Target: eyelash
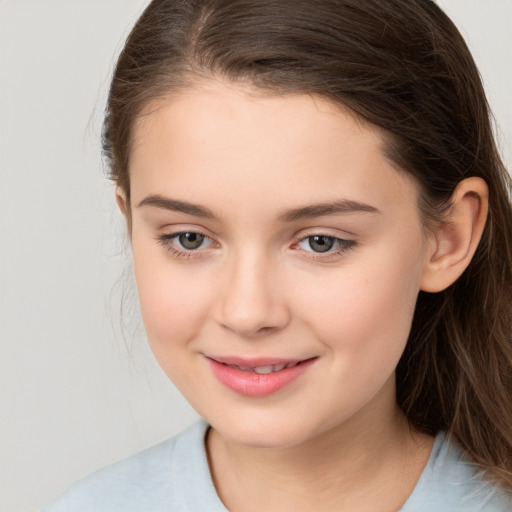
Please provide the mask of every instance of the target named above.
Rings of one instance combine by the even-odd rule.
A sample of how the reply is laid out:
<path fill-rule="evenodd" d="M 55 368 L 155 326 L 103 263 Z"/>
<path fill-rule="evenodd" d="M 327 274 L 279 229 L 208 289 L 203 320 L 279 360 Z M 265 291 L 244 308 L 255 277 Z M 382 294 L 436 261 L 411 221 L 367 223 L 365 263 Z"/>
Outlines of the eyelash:
<path fill-rule="evenodd" d="M 307 258 L 322 261 L 328 261 L 349 251 L 356 246 L 356 241 L 319 233 L 313 233 L 303 236 L 291 245 L 292 250 L 300 250 L 299 245 L 313 239 L 315 237 L 321 237 L 332 241 L 333 245 L 339 247 L 334 250 L 329 249 L 324 252 L 319 252 L 302 249 L 309 254 Z M 199 247 L 196 249 L 179 249 L 176 245 L 176 241 L 181 235 L 192 234 L 203 236 L 203 241 L 209 240 L 210 244 L 216 244 L 212 238 L 199 232 L 191 231 L 181 231 L 174 233 L 159 235 L 155 240 L 160 244 L 174 256 L 179 259 L 183 259 L 187 260 L 204 256 L 204 250 Z"/>
<path fill-rule="evenodd" d="M 333 246 L 337 246 L 337 249 L 331 250 L 331 248 L 324 252 L 320 252 L 302 249 L 308 253 L 308 258 L 325 262 L 342 255 L 355 248 L 356 244 L 355 240 L 346 239 L 322 233 L 312 233 L 301 236 L 299 240 L 292 245 L 292 249 L 299 248 L 300 244 L 309 242 L 310 246 L 312 238 L 317 237 L 332 240 Z"/>
<path fill-rule="evenodd" d="M 201 233 L 193 231 L 179 231 L 181 232 L 159 235 L 156 240 L 167 250 L 176 257 L 180 259 L 186 259 L 186 260 L 203 256 L 203 254 L 200 248 L 196 249 L 189 250 L 185 249 L 179 249 L 176 245 L 176 241 L 181 235 L 192 234 L 203 236 L 205 240 L 209 240 L 210 242 L 214 242 L 213 239 Z"/>

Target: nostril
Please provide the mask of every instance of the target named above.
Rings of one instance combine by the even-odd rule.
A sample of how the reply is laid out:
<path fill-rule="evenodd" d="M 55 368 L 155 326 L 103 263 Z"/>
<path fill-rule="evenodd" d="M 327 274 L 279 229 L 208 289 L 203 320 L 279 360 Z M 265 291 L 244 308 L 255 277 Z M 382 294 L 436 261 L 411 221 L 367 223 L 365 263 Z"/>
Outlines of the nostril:
<path fill-rule="evenodd" d="M 278 327 L 266 326 L 252 328 L 233 325 L 231 324 L 223 323 L 222 326 L 229 331 L 234 332 L 240 336 L 247 337 L 252 337 L 260 335 L 267 335 L 279 329 Z"/>
<path fill-rule="evenodd" d="M 238 261 L 230 270 L 229 275 L 223 276 L 223 285 L 220 290 L 217 314 L 218 323 L 239 336 L 248 337 L 268 335 L 281 329 L 289 323 L 290 313 L 286 296 L 279 287 L 274 286 L 276 282 L 271 278 L 270 271 L 256 270 L 257 265 L 253 262 Z M 262 268 L 266 260 L 258 264 Z"/>

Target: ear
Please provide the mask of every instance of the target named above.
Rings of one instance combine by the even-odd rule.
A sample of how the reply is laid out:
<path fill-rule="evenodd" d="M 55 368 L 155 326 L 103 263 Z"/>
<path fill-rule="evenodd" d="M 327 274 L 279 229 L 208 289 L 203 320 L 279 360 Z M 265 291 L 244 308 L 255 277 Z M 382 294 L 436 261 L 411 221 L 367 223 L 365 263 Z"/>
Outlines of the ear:
<path fill-rule="evenodd" d="M 488 186 L 482 178 L 472 177 L 461 181 L 452 195 L 450 208 L 446 216 L 436 229 L 431 240 L 429 258 L 424 268 L 420 284 L 420 289 L 427 292 L 438 292 L 444 290 L 456 281 L 468 266 L 475 252 L 481 238 L 487 217 L 488 209 Z"/>
<path fill-rule="evenodd" d="M 116 202 L 121 212 L 126 219 L 127 216 L 127 203 L 125 194 L 123 190 L 118 186 L 117 185 L 115 192 L 115 196 Z"/>
<path fill-rule="evenodd" d="M 128 233 L 129 237 L 131 238 L 132 225 L 131 212 L 129 201 L 126 196 L 126 194 L 123 189 L 118 186 L 117 185 L 115 193 L 116 202 L 119 208 L 125 219 Z"/>

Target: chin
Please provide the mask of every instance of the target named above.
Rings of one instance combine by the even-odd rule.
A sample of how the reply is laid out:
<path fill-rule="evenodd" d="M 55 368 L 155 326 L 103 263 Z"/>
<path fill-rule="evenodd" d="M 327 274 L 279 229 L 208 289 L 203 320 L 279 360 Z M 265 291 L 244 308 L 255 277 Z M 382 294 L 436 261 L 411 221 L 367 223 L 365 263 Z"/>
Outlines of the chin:
<path fill-rule="evenodd" d="M 298 445 L 319 434 L 300 420 L 291 421 L 290 418 L 266 418 L 261 416 L 258 418 L 224 418 L 219 421 L 209 422 L 216 431 L 227 441 L 231 443 L 252 448 L 271 449 L 287 448 Z"/>

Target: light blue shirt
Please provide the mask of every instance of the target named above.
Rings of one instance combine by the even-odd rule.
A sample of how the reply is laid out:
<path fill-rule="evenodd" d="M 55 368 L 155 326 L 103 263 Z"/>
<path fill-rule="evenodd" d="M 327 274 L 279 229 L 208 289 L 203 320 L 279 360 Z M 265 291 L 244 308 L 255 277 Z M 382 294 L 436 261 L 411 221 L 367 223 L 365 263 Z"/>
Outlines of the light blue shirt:
<path fill-rule="evenodd" d="M 41 512 L 227 512 L 214 487 L 207 460 L 204 439 L 208 425 L 201 420 L 175 437 L 101 470 L 81 480 Z M 512 512 L 512 499 L 482 479 L 472 465 L 467 462 L 457 445 L 449 442 L 445 434 L 441 433 L 436 438 L 430 458 L 413 492 L 399 512 Z"/>

